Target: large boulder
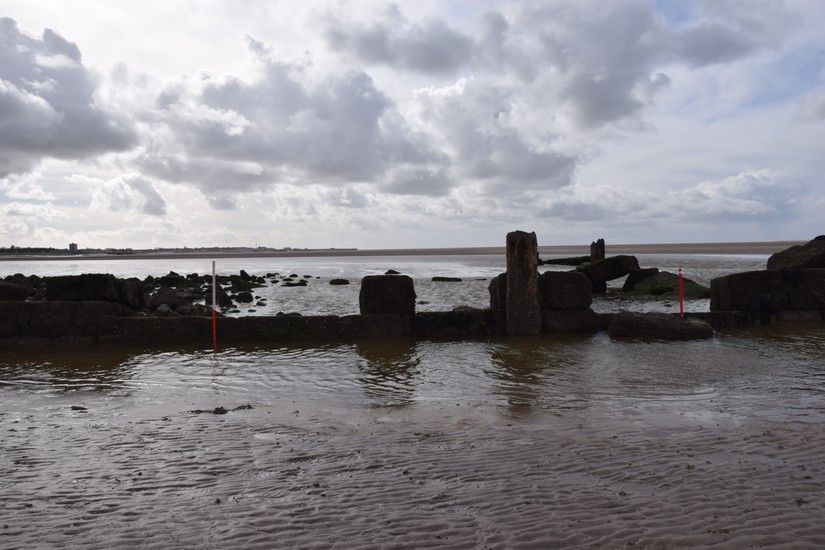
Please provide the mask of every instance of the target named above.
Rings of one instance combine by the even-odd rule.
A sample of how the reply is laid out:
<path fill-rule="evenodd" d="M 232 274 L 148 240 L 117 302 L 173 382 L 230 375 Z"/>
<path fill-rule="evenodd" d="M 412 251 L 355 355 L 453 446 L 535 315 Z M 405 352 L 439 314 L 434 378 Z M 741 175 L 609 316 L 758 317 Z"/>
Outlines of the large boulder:
<path fill-rule="evenodd" d="M 415 294 L 413 281 L 411 277 L 404 275 L 369 275 L 362 279 L 359 297 L 360 314 L 384 314 L 413 315 L 415 311 Z"/>
<path fill-rule="evenodd" d="M 585 265 L 577 269 L 588 277 L 592 284 L 593 292 L 602 293 L 606 290 L 606 282 L 626 276 L 633 271 L 640 270 L 637 257 L 628 255 L 617 255 Z"/>
<path fill-rule="evenodd" d="M 0 282 L 0 301 L 25 301 L 30 293 L 29 289 L 25 286 L 11 283 Z"/>
<path fill-rule="evenodd" d="M 736 273 L 711 280 L 711 292 L 710 311 L 739 311 L 744 312 L 755 318 L 764 318 L 778 312 L 804 310 L 818 310 L 825 309 L 825 269 L 810 269 L 792 270 L 784 269 Z"/>
<path fill-rule="evenodd" d="M 585 309 L 590 307 L 592 303 L 591 281 L 583 274 L 575 272 L 555 272 L 549 271 L 542 274 L 539 281 L 540 302 L 542 310 L 566 310 Z"/>
<path fill-rule="evenodd" d="M 767 263 L 767 269 L 771 270 L 788 269 L 802 269 L 825 268 L 825 235 L 822 235 L 803 245 L 794 246 L 770 256 Z"/>
<path fill-rule="evenodd" d="M 633 290 L 636 285 L 650 278 L 659 273 L 659 269 L 656 267 L 651 267 L 649 268 L 643 268 L 631 271 L 628 275 L 622 288 L 623 292 L 628 292 Z"/>
<path fill-rule="evenodd" d="M 621 312 L 613 315 L 607 330 L 609 337 L 618 339 L 627 338 L 637 339 L 678 340 L 705 339 L 713 336 L 713 330 L 710 324 L 703 320 L 664 313 Z"/>
<path fill-rule="evenodd" d="M 50 277 L 46 278 L 46 300 L 51 301 L 105 301 L 121 304 L 132 309 L 141 309 L 144 305 L 144 295 L 142 286 L 139 282 L 119 279 L 110 274 L 84 274 Z"/>

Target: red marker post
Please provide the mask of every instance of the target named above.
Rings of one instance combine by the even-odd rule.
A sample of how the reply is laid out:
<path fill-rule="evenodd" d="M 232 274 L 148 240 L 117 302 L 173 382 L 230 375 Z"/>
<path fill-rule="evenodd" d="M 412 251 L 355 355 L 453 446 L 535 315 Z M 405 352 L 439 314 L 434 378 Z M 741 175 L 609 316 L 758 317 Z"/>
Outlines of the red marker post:
<path fill-rule="evenodd" d="M 216 354 L 218 350 L 217 343 L 217 323 L 216 300 L 216 263 L 213 259 L 212 264 L 212 276 L 213 280 L 212 295 L 212 327 L 213 349 Z"/>
<path fill-rule="evenodd" d="M 684 302 L 683 287 L 682 268 L 678 268 L 678 276 L 679 296 L 680 312 L 680 316 L 684 317 Z"/>

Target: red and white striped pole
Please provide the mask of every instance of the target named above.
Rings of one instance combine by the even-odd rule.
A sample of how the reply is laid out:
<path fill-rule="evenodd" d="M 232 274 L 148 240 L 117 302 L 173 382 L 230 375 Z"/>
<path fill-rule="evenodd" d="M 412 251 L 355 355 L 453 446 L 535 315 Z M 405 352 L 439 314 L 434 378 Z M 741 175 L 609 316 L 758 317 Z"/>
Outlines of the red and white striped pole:
<path fill-rule="evenodd" d="M 679 298 L 680 310 L 680 316 L 684 318 L 684 300 L 683 285 L 682 268 L 678 268 L 678 273 Z"/>
<path fill-rule="evenodd" d="M 212 330 L 213 346 L 214 352 L 218 352 L 217 343 L 217 323 L 216 300 L 216 263 L 213 259 L 212 264 L 212 277 L 213 281 L 212 290 Z"/>

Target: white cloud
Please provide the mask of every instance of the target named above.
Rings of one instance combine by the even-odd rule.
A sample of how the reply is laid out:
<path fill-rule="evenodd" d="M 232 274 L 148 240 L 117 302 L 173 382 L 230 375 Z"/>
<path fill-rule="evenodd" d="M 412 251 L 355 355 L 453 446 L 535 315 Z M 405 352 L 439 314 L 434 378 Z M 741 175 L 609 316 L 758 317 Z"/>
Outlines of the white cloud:
<path fill-rule="evenodd" d="M 531 224 L 560 238 L 589 242 L 603 227 L 635 240 L 665 239 L 673 219 L 690 231 L 717 240 L 747 225 L 751 238 L 806 238 L 819 219 L 809 207 L 821 198 L 824 87 L 825 8 L 808 0 L 669 3 L 644 0 L 545 0 L 540 2 L 496 0 L 458 5 L 426 0 L 393 4 L 370 0 L 254 4 L 243 10 L 208 0 L 192 11 L 187 4 L 148 0 L 134 14 L 119 4 L 96 5 L 95 33 L 83 13 L 84 0 L 39 11 L 23 0 L 10 0 L 0 35 L 11 47 L 0 49 L 0 205 L 37 203 L 65 216 L 14 225 L 33 240 L 71 234 L 75 226 L 92 242 L 138 235 L 147 241 L 197 240 L 188 233 L 209 226 L 198 238 L 237 242 L 275 232 L 291 245 L 308 246 L 383 244 L 483 244 L 500 241 L 506 230 Z M 177 236 L 163 236 L 170 219 L 180 219 Z"/>

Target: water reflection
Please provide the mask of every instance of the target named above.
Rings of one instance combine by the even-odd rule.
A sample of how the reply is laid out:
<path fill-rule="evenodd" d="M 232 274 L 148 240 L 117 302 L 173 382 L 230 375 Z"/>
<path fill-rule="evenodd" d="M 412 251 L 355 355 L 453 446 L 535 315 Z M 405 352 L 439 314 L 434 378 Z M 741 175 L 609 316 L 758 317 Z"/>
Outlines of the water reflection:
<path fill-rule="evenodd" d="M 38 347 L 26 347 L 0 351 L 0 385 L 25 391 L 44 392 L 75 392 L 79 391 L 102 392 L 111 392 L 122 389 L 135 374 L 130 362 L 136 357 L 140 356 L 141 352 L 120 346 L 116 347 L 97 345 L 81 348 L 74 346 L 47 345 Z"/>
<path fill-rule="evenodd" d="M 487 373 L 498 382 L 494 392 L 504 396 L 508 407 L 513 414 L 519 415 L 528 413 L 538 401 L 541 395 L 542 373 L 548 366 L 548 360 L 543 348 L 533 339 L 521 338 L 494 346 L 491 351 L 492 369 Z"/>
<path fill-rule="evenodd" d="M 390 339 L 391 340 L 369 340 L 355 344 L 355 349 L 359 356 L 357 363 L 360 374 L 358 381 L 362 386 L 364 395 L 369 403 L 378 406 L 405 406 L 412 403 L 417 381 L 421 359 L 417 353 L 415 341 Z"/>

